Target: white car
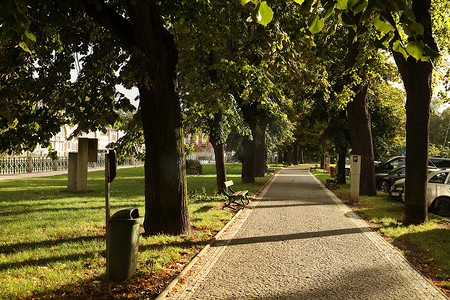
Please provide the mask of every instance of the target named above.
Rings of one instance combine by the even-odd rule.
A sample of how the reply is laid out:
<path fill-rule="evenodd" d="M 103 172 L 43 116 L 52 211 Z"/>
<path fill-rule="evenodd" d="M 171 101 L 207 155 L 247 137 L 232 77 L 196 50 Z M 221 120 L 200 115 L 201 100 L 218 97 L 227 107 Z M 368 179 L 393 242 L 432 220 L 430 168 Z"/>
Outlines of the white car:
<path fill-rule="evenodd" d="M 434 212 L 439 215 L 446 217 L 450 217 L 450 169 L 442 169 L 429 172 L 427 178 L 428 182 L 427 187 L 427 203 L 429 208 Z M 400 179 L 394 183 L 390 193 L 393 198 L 397 198 L 401 197 L 404 202 L 404 185 L 405 179 Z"/>

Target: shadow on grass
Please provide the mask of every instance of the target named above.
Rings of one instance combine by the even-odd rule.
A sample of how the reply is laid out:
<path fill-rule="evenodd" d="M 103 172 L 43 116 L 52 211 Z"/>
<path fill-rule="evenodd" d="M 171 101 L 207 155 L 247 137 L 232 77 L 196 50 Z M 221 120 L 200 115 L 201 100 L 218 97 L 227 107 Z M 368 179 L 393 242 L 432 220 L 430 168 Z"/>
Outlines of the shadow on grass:
<path fill-rule="evenodd" d="M 208 240 L 201 240 L 195 241 L 191 240 L 175 241 L 166 242 L 161 244 L 139 245 L 139 251 L 157 250 L 162 249 L 168 247 L 176 247 L 178 248 L 189 249 L 189 248 L 201 246 L 201 247 L 205 246 L 209 243 L 211 239 L 206 239 Z"/>
<path fill-rule="evenodd" d="M 40 206 L 34 206 L 30 209 L 30 205 L 25 205 L 9 206 L 7 211 L 0 212 L 0 216 L 6 217 L 11 216 L 16 216 L 29 214 L 33 214 L 43 212 L 61 212 L 68 211 L 72 212 L 77 211 L 81 211 L 86 212 L 86 210 L 91 210 L 97 214 L 99 210 L 105 210 L 105 204 L 97 206 L 75 207 L 73 206 L 53 208 L 41 208 L 35 208 Z M 120 209 L 124 209 L 132 207 L 138 207 L 142 206 L 142 203 L 133 203 L 125 205 L 116 205 L 117 201 L 111 205 L 111 209 L 116 210 Z M 50 204 L 40 205 L 41 206 L 47 206 Z M 0 225 L 2 222 L 0 219 Z M 88 203 L 87 201 L 83 203 Z"/>
<path fill-rule="evenodd" d="M 58 246 L 63 244 L 70 243 L 88 242 L 98 240 L 105 240 L 105 236 L 96 235 L 98 236 L 84 236 L 73 238 L 68 238 L 55 240 L 24 243 L 18 243 L 6 245 L 0 247 L 0 254 L 11 254 L 20 251 L 39 248 L 50 248 Z M 4 267 L 0 269 L 5 269 Z"/>

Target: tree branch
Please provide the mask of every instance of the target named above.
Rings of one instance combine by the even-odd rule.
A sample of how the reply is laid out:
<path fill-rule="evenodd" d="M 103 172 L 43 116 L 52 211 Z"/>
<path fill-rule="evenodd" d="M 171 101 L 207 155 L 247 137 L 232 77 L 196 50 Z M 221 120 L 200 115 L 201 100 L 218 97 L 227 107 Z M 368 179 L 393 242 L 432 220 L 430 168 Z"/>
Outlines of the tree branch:
<path fill-rule="evenodd" d="M 116 37 L 123 42 L 124 46 L 129 47 L 136 46 L 136 42 L 134 38 L 133 31 L 133 25 L 126 19 L 122 16 L 113 8 L 107 4 L 102 1 L 98 1 L 96 5 L 87 0 L 83 0 L 81 3 L 83 8 L 85 12 L 97 22 L 110 31 Z M 99 11 L 97 8 L 99 3 L 101 8 Z"/>

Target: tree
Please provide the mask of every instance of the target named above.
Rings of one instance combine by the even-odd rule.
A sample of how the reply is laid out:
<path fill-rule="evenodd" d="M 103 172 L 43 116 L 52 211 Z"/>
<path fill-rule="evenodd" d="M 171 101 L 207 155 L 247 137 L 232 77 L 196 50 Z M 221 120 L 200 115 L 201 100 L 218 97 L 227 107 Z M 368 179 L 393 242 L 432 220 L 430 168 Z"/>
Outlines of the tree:
<path fill-rule="evenodd" d="M 56 115 L 63 115 L 63 119 L 71 119 L 70 111 L 79 110 L 86 115 L 74 118 L 80 131 L 106 123 L 102 118 L 103 112 L 114 109 L 114 87 L 119 81 L 126 86 L 136 85 L 139 90 L 141 115 L 146 147 L 145 168 L 145 216 L 144 227 L 147 235 L 163 232 L 171 234 L 185 233 L 189 231 L 189 222 L 186 198 L 187 196 L 180 103 L 177 90 L 177 74 L 178 52 L 172 36 L 160 15 L 157 3 L 151 0 L 133 1 L 60 1 L 56 4 L 52 1 L 41 1 L 9 0 L 2 4 L 10 9 L 0 13 L 4 40 L 39 56 L 30 55 L 19 63 L 35 64 L 40 69 L 46 70 L 60 78 L 60 82 L 51 82 L 52 77 L 42 75 L 41 80 L 46 83 L 44 90 L 52 96 L 33 99 L 33 106 L 42 106 Z M 74 58 L 80 54 L 84 63 L 76 84 L 69 83 L 69 73 L 76 65 Z M 60 98 L 76 91 L 73 102 L 65 104 Z M 11 22 L 10 14 L 13 10 L 18 17 Z M 53 41 L 51 48 L 46 45 L 46 41 Z M 17 99 L 19 94 L 12 94 L 13 100 Z M 121 76 L 116 76 L 115 72 L 120 70 Z M 45 132 L 44 127 L 36 132 Z"/>
<path fill-rule="evenodd" d="M 409 37 L 406 49 L 401 46 L 401 37 L 397 27 L 394 31 L 396 39 L 390 42 L 394 58 L 403 80 L 407 96 L 406 107 L 406 169 L 405 192 L 405 208 L 403 220 L 403 225 L 419 224 L 427 220 L 427 210 L 426 197 L 428 158 L 428 141 L 430 106 L 432 91 L 431 83 L 433 66 L 432 59 L 437 56 L 438 48 L 432 33 L 431 4 L 431 0 L 413 0 L 410 10 L 405 10 L 403 14 L 406 33 Z M 386 11 L 382 14 L 393 24 L 397 24 L 392 13 Z"/>
<path fill-rule="evenodd" d="M 409 3 L 402 0 L 397 0 L 386 2 L 378 0 L 366 1 L 339 1 L 325 0 L 311 3 L 308 1 L 294 0 L 298 3 L 319 8 L 318 13 L 312 16 L 308 25 L 309 29 L 312 33 L 321 31 L 324 25 L 324 18 L 328 18 L 337 8 L 339 20 L 342 24 L 354 28 L 356 39 L 365 32 L 374 28 L 379 35 L 377 42 L 379 47 L 389 47 L 392 51 L 393 56 L 403 80 L 407 96 L 406 108 L 407 118 L 406 127 L 407 131 L 406 152 L 407 159 L 405 190 L 405 212 L 403 221 L 405 225 L 421 223 L 427 219 L 426 190 L 429 115 L 431 95 L 432 95 L 431 82 L 433 66 L 432 61 L 440 54 L 432 33 L 431 0 L 413 0 Z M 434 11 L 443 16 L 444 24 L 447 24 L 449 17 L 449 9 L 441 9 Z M 448 1 L 435 1 L 435 7 L 448 7 Z M 360 15 L 361 26 L 359 28 L 351 16 Z"/>

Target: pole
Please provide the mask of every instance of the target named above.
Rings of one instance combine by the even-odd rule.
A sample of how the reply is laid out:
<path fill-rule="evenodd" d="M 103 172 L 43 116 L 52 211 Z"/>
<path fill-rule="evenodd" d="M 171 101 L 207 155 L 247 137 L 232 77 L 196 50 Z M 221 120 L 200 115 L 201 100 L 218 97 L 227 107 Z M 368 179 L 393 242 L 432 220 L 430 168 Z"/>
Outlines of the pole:
<path fill-rule="evenodd" d="M 107 293 L 111 293 L 111 283 L 109 279 L 109 245 L 110 241 L 109 232 L 110 207 L 110 183 L 109 179 L 110 175 L 109 156 L 107 152 L 105 155 L 105 207 L 106 213 L 105 220 L 106 242 L 106 273 L 107 281 L 106 285 Z"/>

